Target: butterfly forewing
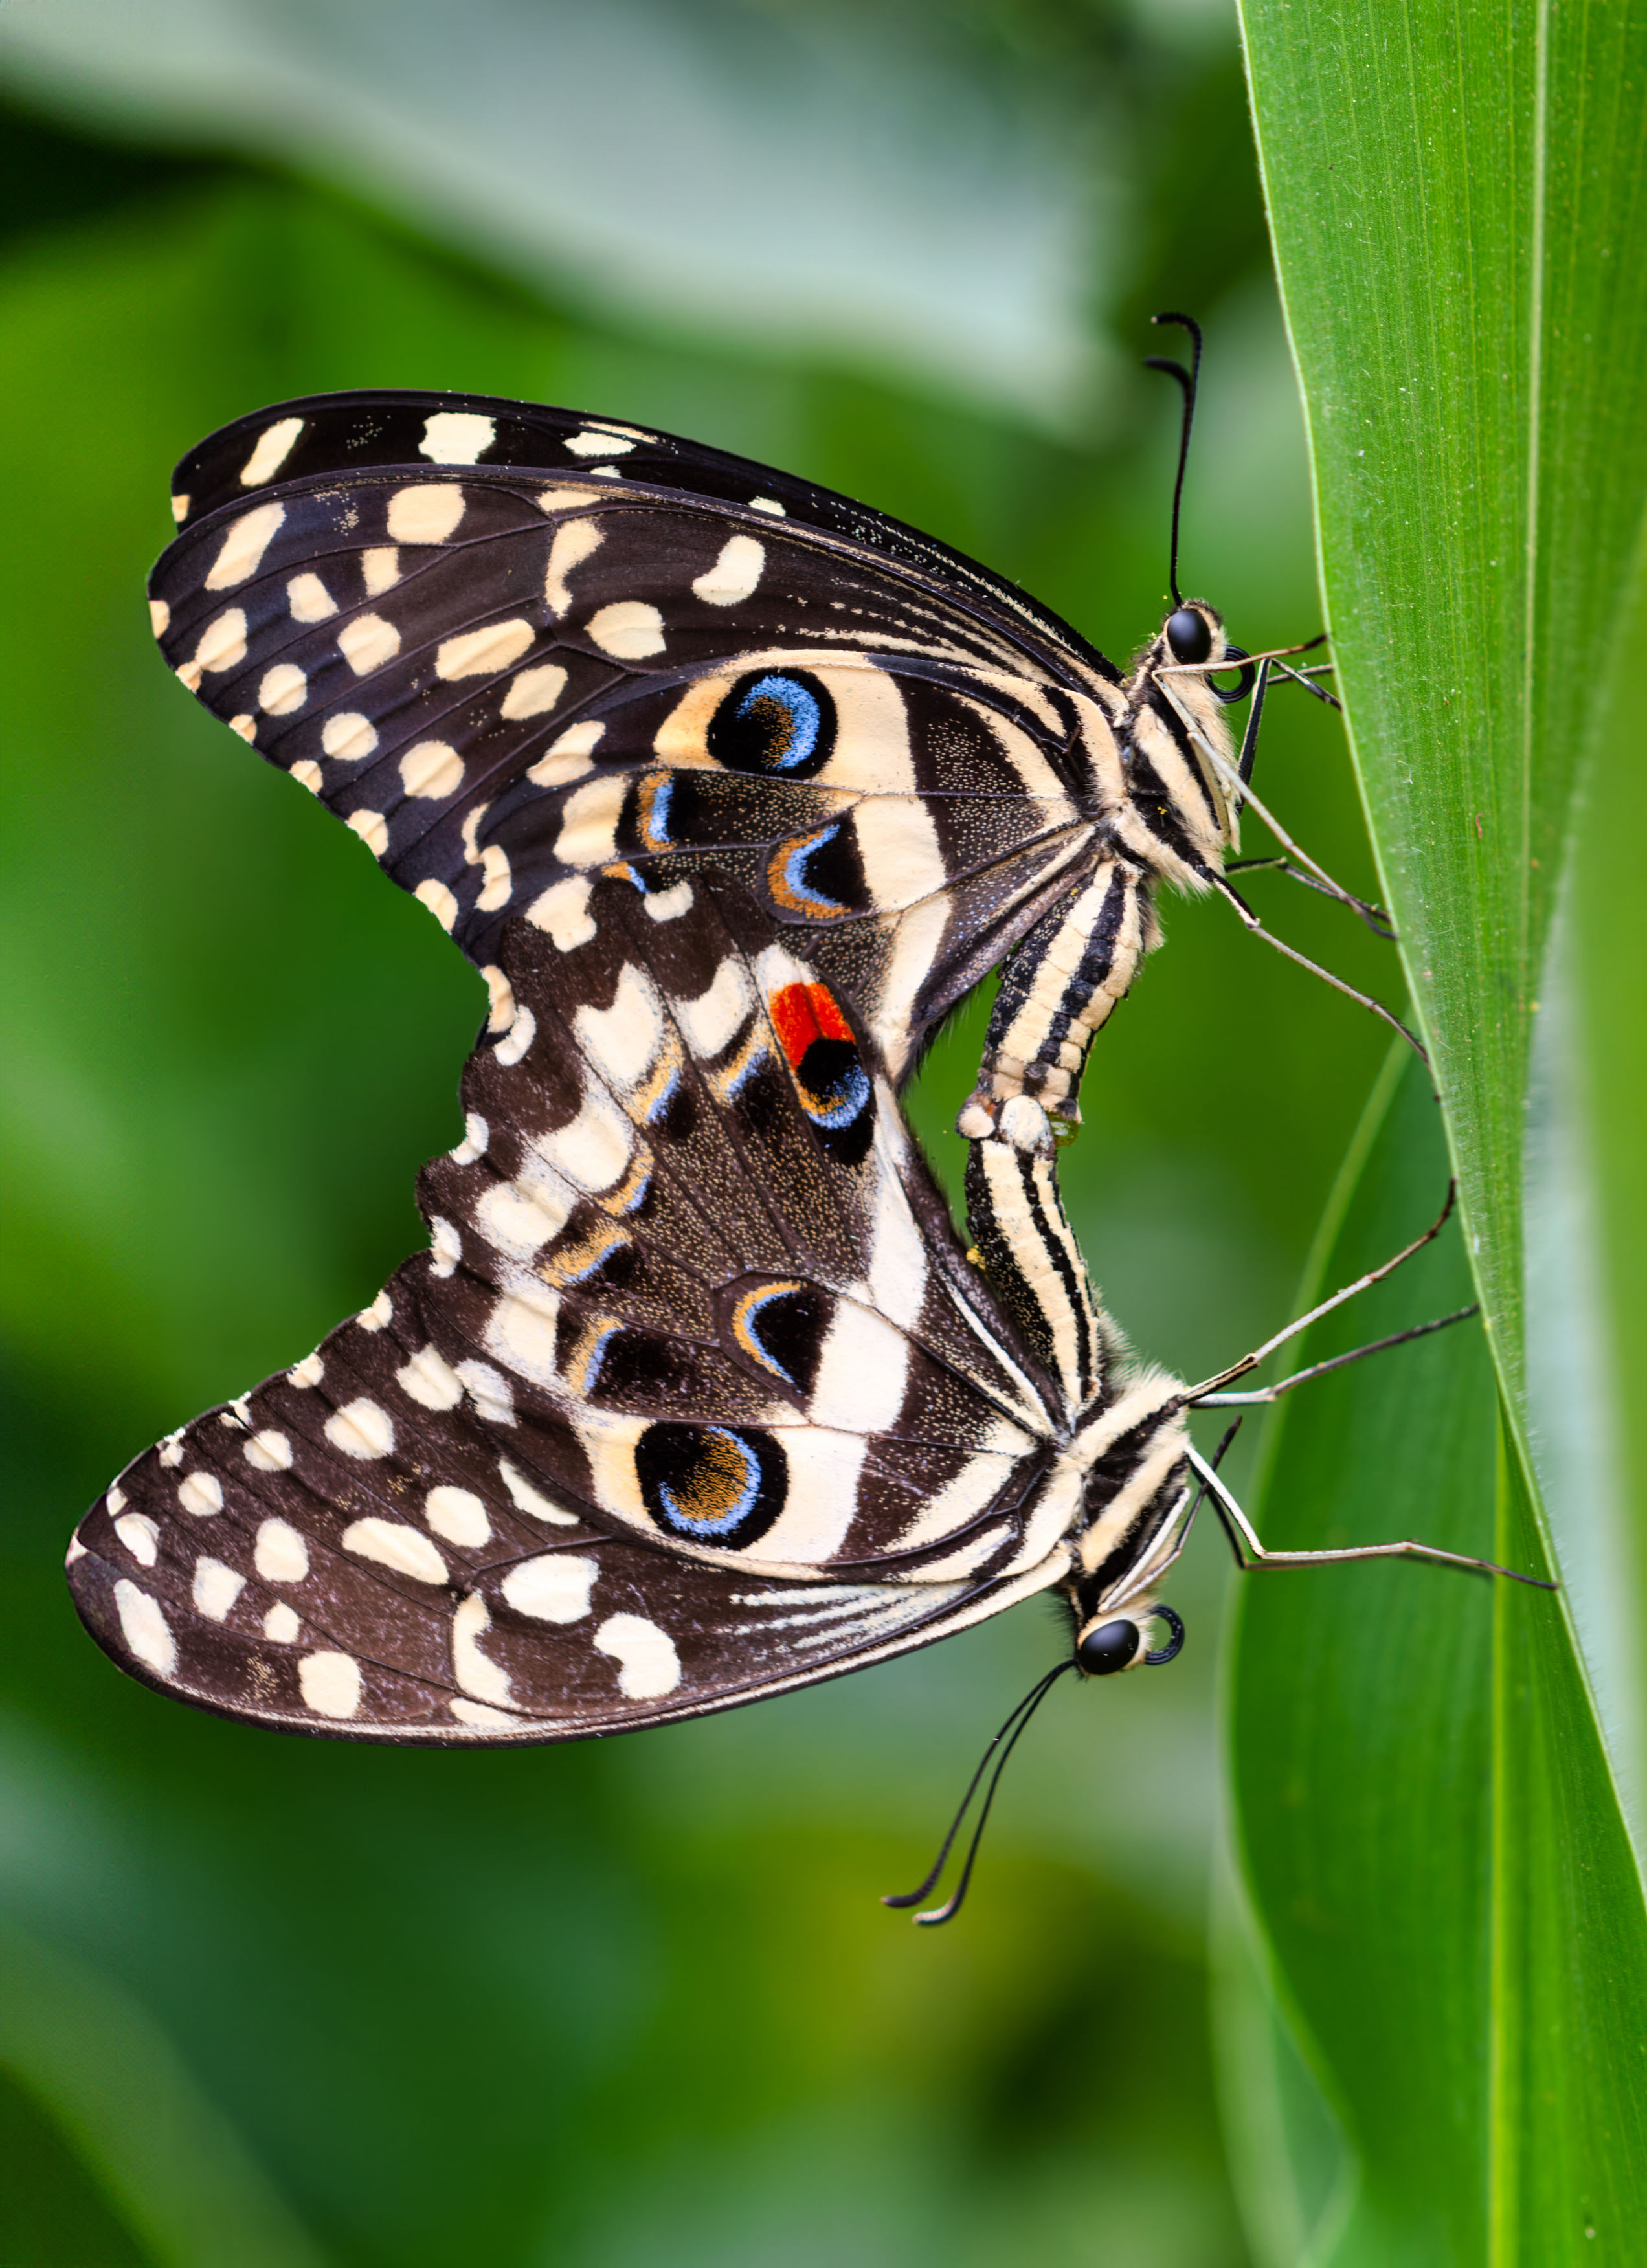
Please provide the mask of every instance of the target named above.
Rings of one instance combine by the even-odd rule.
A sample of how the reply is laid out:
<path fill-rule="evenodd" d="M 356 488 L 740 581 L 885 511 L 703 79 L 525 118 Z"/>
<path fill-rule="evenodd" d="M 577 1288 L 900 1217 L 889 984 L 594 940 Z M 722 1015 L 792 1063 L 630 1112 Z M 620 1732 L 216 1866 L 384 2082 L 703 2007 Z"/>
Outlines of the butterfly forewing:
<path fill-rule="evenodd" d="M 214 438 L 180 468 L 185 526 L 151 583 L 161 644 L 184 681 L 260 751 L 323 798 L 483 968 L 495 967 L 502 925 L 521 913 L 560 946 L 580 932 L 592 873 L 615 858 L 635 862 L 661 889 L 712 852 L 864 1017 L 895 1078 L 905 1075 L 934 1020 L 1069 889 L 1091 847 L 1091 780 L 1114 762 L 1115 673 L 1081 638 L 980 568 L 843 498 L 691 445 L 550 411 L 446 397 L 347 397 L 274 410 Z"/>
<path fill-rule="evenodd" d="M 225 1713 L 318 1733 L 434 1740 L 561 1738 L 713 1708 L 860 1665 L 991 1613 L 1061 1572 L 1037 1505 L 1068 1415 L 964 1262 L 873 1052 L 840 1003 L 737 885 L 708 876 L 656 893 L 622 873 L 595 880 L 583 939 L 562 952 L 526 923 L 503 940 L 499 1014 L 465 1076 L 466 1142 L 423 1179 L 432 1246 L 312 1357 L 141 1457 L 82 1524 L 70 1572 L 78 1605 L 100 1642 L 137 1675 Z"/>

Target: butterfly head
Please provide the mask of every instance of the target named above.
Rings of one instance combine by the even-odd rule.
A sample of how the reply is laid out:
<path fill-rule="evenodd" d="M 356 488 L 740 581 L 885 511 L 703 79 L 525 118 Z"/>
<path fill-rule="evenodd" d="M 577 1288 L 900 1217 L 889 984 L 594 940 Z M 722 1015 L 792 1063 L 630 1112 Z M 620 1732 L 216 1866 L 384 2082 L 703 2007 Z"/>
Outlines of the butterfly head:
<path fill-rule="evenodd" d="M 1235 753 L 1223 711 L 1250 692 L 1254 674 L 1244 651 L 1229 641 L 1221 615 L 1205 600 L 1177 600 L 1153 639 L 1139 653 L 1125 686 L 1124 761 L 1131 797 L 1147 836 L 1148 861 L 1168 878 L 1191 888 L 1202 888 L 1227 850 L 1239 846 Z M 1215 676 L 1233 668 L 1239 672 L 1233 688 L 1219 686 Z"/>

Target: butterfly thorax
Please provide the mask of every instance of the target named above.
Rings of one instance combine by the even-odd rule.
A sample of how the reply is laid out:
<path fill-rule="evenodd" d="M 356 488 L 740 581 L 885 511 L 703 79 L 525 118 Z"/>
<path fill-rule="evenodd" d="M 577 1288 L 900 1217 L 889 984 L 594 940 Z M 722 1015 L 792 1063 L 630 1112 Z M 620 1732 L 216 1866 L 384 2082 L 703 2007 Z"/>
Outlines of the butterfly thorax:
<path fill-rule="evenodd" d="M 1018 1095 L 1033 1098 L 1066 1130 L 1080 1124 L 1077 1089 L 1096 1032 L 1129 989 L 1143 957 L 1163 941 L 1153 896 L 1160 880 L 1198 894 L 1208 888 L 1227 850 L 1238 847 L 1238 823 L 1228 782 L 1234 777 L 1234 750 L 1212 674 L 1230 652 L 1220 616 L 1200 601 L 1175 610 L 1104 703 L 1109 726 L 1089 729 L 1086 743 L 1093 822 L 1092 852 L 1074 885 L 1029 931 L 1004 965 L 977 1086 L 959 1116 L 956 1130 L 975 1142 L 996 1128 L 1003 1107 Z"/>

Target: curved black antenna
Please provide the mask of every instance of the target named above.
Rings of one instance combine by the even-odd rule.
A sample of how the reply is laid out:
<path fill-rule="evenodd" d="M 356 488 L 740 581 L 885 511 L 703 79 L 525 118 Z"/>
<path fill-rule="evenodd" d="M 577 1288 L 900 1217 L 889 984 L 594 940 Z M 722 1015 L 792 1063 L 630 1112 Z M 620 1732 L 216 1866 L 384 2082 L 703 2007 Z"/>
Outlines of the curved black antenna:
<path fill-rule="evenodd" d="M 1203 342 L 1200 328 L 1194 320 L 1181 313 L 1164 311 L 1150 318 L 1155 325 L 1172 324 L 1186 329 L 1194 342 L 1192 368 L 1186 372 L 1180 364 L 1164 357 L 1146 357 L 1143 366 L 1163 372 L 1175 379 L 1182 389 L 1184 406 L 1180 450 L 1173 497 L 1169 583 L 1175 608 L 1183 606 L 1178 578 L 1180 507 L 1195 406 Z"/>
<path fill-rule="evenodd" d="M 945 1836 L 934 1863 L 921 1884 L 910 1893 L 883 1896 L 882 1904 L 898 1910 L 917 1904 L 932 1893 L 945 1868 L 954 1843 L 992 1759 L 1004 1740 L 1007 1743 L 992 1777 L 956 1890 L 942 1908 L 914 1917 L 920 1926 L 934 1926 L 952 1918 L 964 1899 L 987 1818 L 1001 1774 L 1017 1741 L 1053 1683 L 1077 1663 L 1073 1654 L 1045 1673 L 1016 1705 L 987 1746 Z"/>

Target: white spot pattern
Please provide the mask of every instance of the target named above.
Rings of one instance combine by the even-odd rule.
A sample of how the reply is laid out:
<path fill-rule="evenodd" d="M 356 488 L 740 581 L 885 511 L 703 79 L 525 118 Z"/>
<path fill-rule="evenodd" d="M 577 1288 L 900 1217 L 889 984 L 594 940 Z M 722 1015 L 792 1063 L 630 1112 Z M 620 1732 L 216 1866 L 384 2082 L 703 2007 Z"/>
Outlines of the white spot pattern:
<path fill-rule="evenodd" d="M 175 1642 L 159 1602 L 127 1579 L 122 1578 L 114 1584 L 114 1595 L 123 1637 L 133 1656 L 161 1676 L 170 1676 L 175 1669 L 177 1655 Z"/>
<path fill-rule="evenodd" d="M 357 1397 L 334 1412 L 325 1424 L 324 1432 L 329 1441 L 343 1454 L 360 1461 L 371 1461 L 387 1457 L 394 1450 L 395 1436 L 393 1422 L 386 1410 L 368 1397 Z"/>
<path fill-rule="evenodd" d="M 287 585 L 287 594 L 290 611 L 294 620 L 307 625 L 328 619 L 338 610 L 319 574 L 311 571 L 302 573 L 292 578 Z"/>
<path fill-rule="evenodd" d="M 295 416 L 275 422 L 262 433 L 240 474 L 240 485 L 247 488 L 267 482 L 279 471 L 303 430 L 304 420 Z M 183 499 L 186 512 L 188 500 Z"/>
<path fill-rule="evenodd" d="M 266 1582 L 297 1583 L 306 1580 L 310 1570 L 307 1545 L 301 1533 L 284 1520 L 276 1517 L 264 1520 L 257 1530 L 253 1564 L 259 1577 Z"/>
<path fill-rule="evenodd" d="M 151 1516 L 137 1513 L 125 1513 L 114 1521 L 115 1534 L 133 1558 L 145 1567 L 154 1566 L 158 1557 L 159 1526 Z"/>
<path fill-rule="evenodd" d="M 389 499 L 387 514 L 387 531 L 395 544 L 441 543 L 454 532 L 465 512 L 465 497 L 462 486 L 455 482 L 425 482 L 398 490 Z"/>
<path fill-rule="evenodd" d="M 766 562 L 764 546 L 750 535 L 735 534 L 727 540 L 713 566 L 691 582 L 692 592 L 702 602 L 720 608 L 732 607 L 746 600 L 757 587 Z"/>
<path fill-rule="evenodd" d="M 195 1472 L 181 1480 L 178 1489 L 179 1502 L 185 1511 L 196 1517 L 207 1517 L 221 1513 L 223 1506 L 223 1492 L 220 1481 L 212 1473 Z"/>
<path fill-rule="evenodd" d="M 401 757 L 399 769 L 403 785 L 408 797 L 425 799 L 443 799 L 455 792 L 463 781 L 463 762 L 454 748 L 444 741 L 434 740 L 417 742 Z"/>
<path fill-rule="evenodd" d="M 343 1549 L 417 1581 L 431 1585 L 442 1585 L 447 1580 L 447 1565 L 432 1543 L 419 1530 L 405 1523 L 370 1515 L 347 1526 L 341 1538 Z"/>
<path fill-rule="evenodd" d="M 294 1462 L 291 1441 L 285 1434 L 277 1431 L 266 1429 L 256 1433 L 245 1443 L 243 1453 L 247 1462 L 256 1469 L 267 1472 L 291 1469 Z"/>
<path fill-rule="evenodd" d="M 674 1641 L 658 1625 L 643 1616 L 624 1613 L 610 1616 L 596 1629 L 593 1642 L 597 1650 L 618 1661 L 618 1689 L 626 1697 L 637 1700 L 661 1697 L 678 1688 L 683 1672 Z"/>
<path fill-rule="evenodd" d="M 192 1601 L 196 1610 L 212 1621 L 223 1622 L 245 1588 L 245 1576 L 214 1557 L 203 1555 L 196 1559 L 192 1587 Z"/>
<path fill-rule="evenodd" d="M 476 413 L 437 412 L 425 420 L 424 440 L 419 444 L 419 453 L 436 464 L 475 464 L 483 452 L 492 446 L 496 438 L 494 421 L 489 416 Z"/>
<path fill-rule="evenodd" d="M 338 634 L 337 648 L 355 675 L 363 676 L 383 666 L 399 653 L 402 642 L 400 631 L 379 614 L 368 613 L 351 619 Z"/>
<path fill-rule="evenodd" d="M 325 755 L 342 762 L 359 762 L 373 753 L 378 746 L 379 735 L 371 720 L 358 712 L 341 712 L 327 718 L 321 729 L 321 746 Z"/>
<path fill-rule="evenodd" d="M 231 526 L 203 583 L 207 591 L 232 588 L 256 572 L 266 549 L 286 517 L 284 504 L 272 502 L 246 513 Z"/>
<path fill-rule="evenodd" d="M 435 662 L 436 674 L 445 681 L 497 673 L 511 667 L 534 644 L 536 631 L 525 619 L 513 618 L 444 640 L 438 649 Z"/>
<path fill-rule="evenodd" d="M 658 608 L 644 601 L 627 600 L 611 602 L 597 610 L 586 625 L 586 634 L 598 648 L 617 659 L 641 659 L 663 652 L 666 643 L 662 616 Z"/>
<path fill-rule="evenodd" d="M 491 1527 L 484 1502 L 472 1492 L 454 1486 L 439 1486 L 429 1491 L 425 1499 L 425 1515 L 430 1529 L 450 1543 L 466 1548 L 479 1548 L 491 1541 Z"/>
<path fill-rule="evenodd" d="M 343 1721 L 358 1714 L 362 1693 L 360 1664 L 347 1653 L 325 1649 L 306 1656 L 299 1665 L 299 1687 L 305 1704 L 315 1713 Z"/>
<path fill-rule="evenodd" d="M 556 1551 L 516 1564 L 504 1578 L 501 1587 L 503 1598 L 516 1612 L 534 1619 L 563 1625 L 579 1621 L 589 1614 L 592 1590 L 601 1571 L 597 1560 L 589 1556 Z"/>
<path fill-rule="evenodd" d="M 557 664 L 545 664 L 522 672 L 512 681 L 501 706 L 501 715 L 506 720 L 522 720 L 548 712 L 555 706 L 567 682 L 567 669 Z"/>

